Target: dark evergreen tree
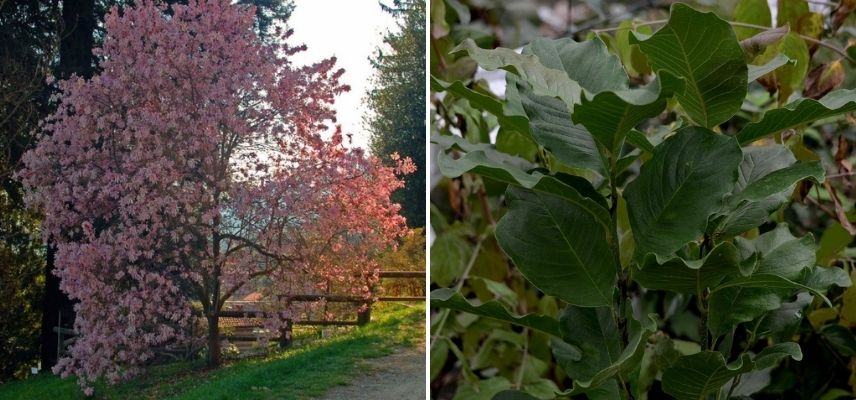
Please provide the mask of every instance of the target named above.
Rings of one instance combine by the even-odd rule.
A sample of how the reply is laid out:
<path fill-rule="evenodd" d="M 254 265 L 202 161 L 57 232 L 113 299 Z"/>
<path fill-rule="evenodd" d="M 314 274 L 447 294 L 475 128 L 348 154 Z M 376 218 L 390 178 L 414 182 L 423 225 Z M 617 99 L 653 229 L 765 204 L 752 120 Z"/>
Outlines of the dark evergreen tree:
<path fill-rule="evenodd" d="M 412 158 L 417 167 L 417 172 L 406 177 L 406 186 L 398 192 L 396 200 L 403 205 L 403 214 L 411 227 L 425 227 L 425 176 L 426 168 L 425 151 L 426 147 L 425 128 L 425 21 L 426 3 L 421 0 L 396 0 L 390 5 L 382 5 L 385 11 L 396 17 L 397 28 L 388 32 L 385 36 L 383 45 L 378 48 L 376 54 L 371 60 L 375 69 L 372 88 L 367 92 L 366 99 L 370 110 L 364 118 L 365 125 L 371 134 L 370 148 L 373 154 L 387 159 L 393 153 Z"/>

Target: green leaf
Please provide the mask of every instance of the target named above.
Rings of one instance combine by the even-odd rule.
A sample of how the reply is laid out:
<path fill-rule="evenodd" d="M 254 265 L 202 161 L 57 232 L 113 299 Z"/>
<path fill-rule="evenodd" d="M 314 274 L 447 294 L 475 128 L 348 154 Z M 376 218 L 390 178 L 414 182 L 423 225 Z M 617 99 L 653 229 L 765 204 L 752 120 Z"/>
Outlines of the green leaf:
<path fill-rule="evenodd" d="M 619 335 L 609 308 L 593 309 L 577 309 L 585 315 L 576 315 L 572 318 L 562 320 L 564 338 L 575 344 L 564 344 L 581 350 L 577 361 L 559 357 L 554 350 L 557 361 L 567 373 L 569 367 L 574 373 L 568 373 L 574 380 L 573 388 L 558 394 L 563 395 L 573 395 L 585 393 L 592 398 L 592 391 L 605 391 L 611 394 L 610 381 L 614 381 L 614 376 L 623 376 L 638 369 L 642 359 L 648 339 L 657 329 L 655 314 L 650 314 L 641 321 L 632 317 L 632 308 L 629 301 L 626 306 L 629 336 L 627 346 L 616 354 L 616 343 L 612 343 Z M 558 340 L 554 340 L 551 344 L 555 345 Z M 604 365 L 605 360 L 610 362 Z"/>
<path fill-rule="evenodd" d="M 744 257 L 749 251 L 761 254 L 761 258 L 754 273 L 776 274 L 789 279 L 797 279 L 801 276 L 804 268 L 814 266 L 816 261 L 814 239 L 811 233 L 799 239 L 791 233 L 786 224 L 780 224 L 773 230 L 762 234 L 751 242 L 739 237 L 740 246 L 744 248 Z"/>
<path fill-rule="evenodd" d="M 475 173 L 505 183 L 518 186 L 540 192 L 549 193 L 562 197 L 571 195 L 574 200 L 581 195 L 593 201 L 604 210 L 598 212 L 605 216 L 607 204 L 605 199 L 583 178 L 560 173 L 554 176 L 546 175 L 540 170 L 534 170 L 530 173 L 524 172 L 522 168 L 529 165 L 527 161 L 491 149 L 489 145 L 481 144 L 472 144 L 457 136 L 443 136 L 435 135 L 431 141 L 447 149 L 457 148 L 469 152 L 457 159 L 443 152 L 438 155 L 437 165 L 441 173 L 445 176 L 454 178 L 466 173 Z"/>
<path fill-rule="evenodd" d="M 584 93 L 581 103 L 575 107 L 572 117 L 574 123 L 583 125 L 594 137 L 597 141 L 614 155 L 617 155 L 626 134 L 642 121 L 660 114 L 666 108 L 666 100 L 671 97 L 676 90 L 682 90 L 683 81 L 664 71 L 658 79 L 641 88 L 618 91 L 604 91 L 589 99 Z"/>
<path fill-rule="evenodd" d="M 808 47 L 803 39 L 797 34 L 793 32 L 789 32 L 783 36 L 779 42 L 773 45 L 767 46 L 763 53 L 755 58 L 754 62 L 759 63 L 763 63 L 772 60 L 780 55 L 785 55 L 794 62 L 788 64 L 765 76 L 761 79 L 767 87 L 778 88 L 778 94 L 779 104 L 783 104 L 789 99 L 793 92 L 803 86 L 811 59 Z"/>
<path fill-rule="evenodd" d="M 742 161 L 739 167 L 738 178 L 733 191 L 728 197 L 722 213 L 725 217 L 716 228 L 718 232 L 733 236 L 754 228 L 768 220 L 769 214 L 780 207 L 789 197 L 792 188 L 785 186 L 777 193 L 751 201 L 740 202 L 738 200 L 748 188 L 753 187 L 758 182 L 777 171 L 787 169 L 797 161 L 789 149 L 781 145 L 770 145 L 768 146 L 753 146 L 742 148 L 743 154 Z M 751 189 L 757 192 L 759 189 Z"/>
<path fill-rule="evenodd" d="M 431 307 L 446 308 L 458 311 L 467 312 L 480 316 L 508 322 L 556 336 L 561 336 L 558 320 L 544 315 L 534 314 L 519 315 L 509 311 L 499 301 L 489 301 L 479 305 L 475 305 L 471 303 L 458 292 L 452 289 L 445 288 L 433 290 L 430 295 Z"/>
<path fill-rule="evenodd" d="M 800 293 L 797 297 L 795 301 L 782 304 L 779 309 L 768 312 L 763 318 L 756 332 L 757 337 L 772 337 L 776 340 L 785 340 L 792 337 L 804 317 L 804 310 L 813 301 L 813 296 L 808 293 Z"/>
<path fill-rule="evenodd" d="M 650 142 L 645 134 L 638 130 L 632 129 L 627 134 L 627 142 L 640 149 L 648 153 L 653 153 L 655 146 Z"/>
<path fill-rule="evenodd" d="M 796 361 L 801 361 L 803 357 L 799 344 L 791 342 L 782 342 L 765 348 L 753 358 L 754 366 L 755 370 L 760 370 L 775 367 L 780 361 L 789 357 Z"/>
<path fill-rule="evenodd" d="M 692 355 L 681 357 L 669 368 L 664 371 L 662 378 L 663 390 L 678 400 L 704 400 L 708 395 L 717 391 L 726 383 L 738 375 L 751 371 L 753 367 L 750 357 L 746 355 L 735 363 L 728 365 L 720 352 L 706 351 Z"/>
<path fill-rule="evenodd" d="M 835 285 L 841 287 L 848 287 L 852 285 L 851 277 L 842 268 L 834 267 L 827 267 L 816 266 L 804 269 L 799 281 L 804 285 L 819 291 L 824 292 L 828 290 L 830 286 Z"/>
<path fill-rule="evenodd" d="M 839 325 L 828 325 L 822 329 L 821 334 L 823 338 L 827 341 L 842 355 L 847 357 L 856 356 L 856 336 L 848 329 Z"/>
<path fill-rule="evenodd" d="M 810 8 L 806 0 L 778 0 L 777 3 L 778 10 L 777 11 L 777 26 L 789 25 L 794 28 L 798 27 L 801 18 L 810 12 Z"/>
<path fill-rule="evenodd" d="M 746 144 L 783 130 L 795 128 L 804 124 L 856 110 L 856 89 L 850 90 L 842 89 L 831 92 L 819 100 L 803 98 L 790 103 L 783 108 L 775 109 L 766 112 L 761 121 L 748 124 L 745 128 L 740 131 L 737 137 L 741 144 Z"/>
<path fill-rule="evenodd" d="M 737 287 L 745 289 L 750 288 L 761 288 L 770 290 L 785 289 L 783 290 L 794 289 L 801 289 L 812 293 L 820 297 L 831 307 L 832 305 L 831 301 L 824 296 L 820 291 L 812 287 L 788 279 L 779 275 L 768 273 L 756 273 L 747 277 L 738 277 L 730 280 L 719 286 L 711 292 L 711 298 L 720 291 L 728 288 Z"/>
<path fill-rule="evenodd" d="M 769 27 L 772 26 L 772 18 L 769 6 L 766 0 L 740 0 L 737 4 L 734 10 L 733 17 L 733 21 Z M 738 40 L 742 40 L 751 37 L 758 31 L 752 28 L 734 27 L 735 34 Z"/>
<path fill-rule="evenodd" d="M 471 107 L 475 109 L 485 111 L 497 117 L 502 127 L 526 134 L 528 134 L 529 130 L 528 121 L 524 117 L 506 114 L 503 109 L 502 103 L 497 99 L 488 95 L 477 92 L 468 88 L 460 81 L 455 81 L 450 84 L 439 80 L 431 75 L 431 81 L 432 89 L 436 92 L 448 92 L 456 96 L 467 100 Z"/>
<path fill-rule="evenodd" d="M 538 398 L 527 393 L 522 391 L 510 390 L 505 390 L 495 395 L 491 400 L 538 400 Z"/>
<path fill-rule="evenodd" d="M 490 71 L 501 69 L 511 72 L 518 76 L 524 81 L 530 84 L 536 94 L 560 98 L 569 106 L 578 101 L 582 89 L 579 83 L 571 79 L 565 71 L 548 67 L 541 63 L 538 56 L 530 54 L 519 54 L 511 49 L 505 48 L 485 49 L 479 48 L 472 39 L 466 39 L 451 52 L 453 53 L 464 51 L 484 69 Z"/>
<path fill-rule="evenodd" d="M 630 20 L 624 20 L 619 24 L 618 29 L 615 33 L 615 42 L 618 54 L 629 75 L 635 77 L 639 77 L 643 75 L 647 75 L 651 73 L 651 68 L 645 55 L 639 48 L 638 44 L 631 44 L 630 40 L 631 31 L 636 31 L 649 36 L 652 32 L 650 26 L 639 26 L 634 28 L 634 21 Z"/>
<path fill-rule="evenodd" d="M 818 260 L 818 264 L 823 265 L 831 265 L 841 251 L 844 250 L 853 239 L 853 237 L 839 222 L 834 222 L 824 231 L 820 240 L 816 254 Z"/>
<path fill-rule="evenodd" d="M 722 289 L 711 295 L 709 304 L 708 327 L 711 333 L 717 336 L 730 332 L 737 324 L 754 320 L 768 311 L 776 310 L 782 306 L 782 294 L 778 291 L 766 288 L 746 288 L 737 286 Z"/>
<path fill-rule="evenodd" d="M 552 345 L 560 351 L 554 353 L 558 362 L 568 376 L 575 380 L 591 380 L 597 373 L 613 364 L 621 356 L 621 338 L 612 313 L 612 309 L 608 307 L 585 307 L 567 306 L 559 318 L 562 339 L 567 346 L 562 346 L 559 339 L 554 339 Z M 573 347 L 568 350 L 567 345 Z M 572 349 L 577 349 L 575 354 Z"/>
<path fill-rule="evenodd" d="M 433 380 L 438 376 L 446 362 L 447 358 L 448 358 L 449 348 L 448 342 L 444 340 L 438 340 L 430 346 L 430 379 Z"/>
<path fill-rule="evenodd" d="M 571 121 L 571 115 L 566 105 L 559 99 L 552 97 L 536 95 L 533 91 L 524 85 L 518 85 L 517 89 L 524 110 L 529 119 L 532 136 L 536 141 L 549 151 L 560 161 L 567 166 L 588 169 L 598 173 L 602 176 L 606 176 L 604 163 L 592 135 L 581 125 L 574 125 Z"/>
<path fill-rule="evenodd" d="M 816 287 L 805 283 L 806 269 L 815 266 L 814 238 L 810 234 L 802 238 L 796 238 L 791 234 L 786 225 L 782 224 L 775 229 L 762 235 L 751 241 L 738 237 L 736 241 L 744 259 L 758 254 L 757 265 L 744 276 L 737 276 L 724 282 L 711 291 L 709 305 L 709 314 L 708 325 L 712 333 L 720 335 L 730 331 L 737 324 L 754 320 L 769 311 L 775 310 L 782 306 L 782 302 L 796 290 L 810 292 L 820 296 L 827 301 Z"/>
<path fill-rule="evenodd" d="M 454 397 L 455 400 L 491 400 L 497 394 L 503 391 L 511 389 L 512 383 L 506 378 L 500 376 L 497 376 L 486 379 L 477 381 L 473 384 L 465 384 L 459 385 Z"/>
<path fill-rule="evenodd" d="M 663 263 L 656 263 L 656 257 L 648 257 L 643 267 L 632 274 L 633 280 L 648 289 L 665 290 L 688 294 L 698 294 L 707 288 L 717 286 L 727 275 L 739 273 L 740 256 L 736 247 L 730 243 L 724 242 L 716 246 L 705 257 L 700 260 L 687 261 L 679 257 L 675 257 Z"/>
<path fill-rule="evenodd" d="M 526 134 L 513 130 L 504 129 L 501 125 L 496 137 L 496 149 L 501 152 L 519 157 L 531 162 L 534 162 L 538 154 L 539 148 L 528 133 Z"/>
<path fill-rule="evenodd" d="M 709 217 L 720 208 L 724 194 L 729 192 L 736 178 L 737 168 L 743 155 L 735 140 L 700 127 L 687 127 L 679 130 L 671 137 L 656 147 L 652 159 L 642 166 L 639 176 L 629 184 L 624 192 L 627 201 L 632 229 L 639 254 L 653 253 L 665 258 L 703 234 Z"/>
<path fill-rule="evenodd" d="M 747 68 L 743 52 L 732 29 L 729 24 L 712 13 L 699 12 L 681 3 L 672 4 L 669 22 L 649 38 L 643 40 L 637 35 L 633 35 L 641 49 L 648 57 L 650 63 L 659 74 L 662 69 L 686 80 L 684 90 L 676 93 L 677 100 L 690 118 L 697 124 L 710 128 L 730 119 L 740 108 L 747 91 Z"/>
<path fill-rule="evenodd" d="M 545 67 L 564 71 L 569 78 L 591 94 L 595 94 L 605 91 L 612 91 L 628 89 L 627 75 L 622 66 L 619 58 L 609 52 L 603 41 L 598 38 L 581 42 L 576 42 L 569 38 L 553 39 L 537 38 L 524 48 L 524 53 L 532 52 Z M 579 103 L 578 96 L 573 103 Z"/>
<path fill-rule="evenodd" d="M 750 183 L 740 192 L 729 200 L 735 203 L 745 201 L 751 202 L 763 200 L 773 195 L 790 189 L 798 182 L 804 179 L 811 179 L 817 183 L 823 182 L 825 178 L 825 171 L 820 162 L 799 162 L 791 166 L 774 171 Z"/>
<path fill-rule="evenodd" d="M 761 77 L 778 69 L 788 64 L 794 64 L 795 62 L 783 54 L 778 54 L 773 59 L 762 65 L 748 65 L 748 82 L 753 82 Z"/>
<path fill-rule="evenodd" d="M 439 235 L 431 245 L 431 280 L 440 286 L 446 287 L 450 285 L 462 275 L 472 251 L 470 244 L 462 237 L 458 231 L 450 230 Z"/>
<path fill-rule="evenodd" d="M 610 230 L 609 216 L 605 209 L 593 201 L 580 195 L 569 187 L 562 197 L 545 193 L 509 187 L 506 196 L 509 210 L 496 226 L 496 235 L 499 245 L 528 280 L 546 294 L 555 296 L 571 304 L 591 307 L 611 304 L 616 277 L 617 267 L 609 245 L 613 239 Z"/>

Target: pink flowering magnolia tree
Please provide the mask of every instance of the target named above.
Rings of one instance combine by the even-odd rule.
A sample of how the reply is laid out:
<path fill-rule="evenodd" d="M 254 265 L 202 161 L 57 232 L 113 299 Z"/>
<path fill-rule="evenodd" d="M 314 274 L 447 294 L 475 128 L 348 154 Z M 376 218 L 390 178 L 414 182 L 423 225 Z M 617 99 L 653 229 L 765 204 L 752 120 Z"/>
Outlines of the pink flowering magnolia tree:
<path fill-rule="evenodd" d="M 342 133 L 335 125 L 334 96 L 349 89 L 338 81 L 342 73 L 332 58 L 307 66 L 297 66 L 288 60 L 305 47 L 287 45 L 288 31 L 278 40 L 262 43 L 253 31 L 254 10 L 222 0 L 191 0 L 188 5 L 174 5 L 170 14 L 164 7 L 145 0 L 120 12 L 114 8 L 105 19 L 106 37 L 98 53 L 102 72 L 89 80 L 74 78 L 58 83 L 61 93 L 59 109 L 45 122 L 45 132 L 36 148 L 25 155 L 25 167 L 18 175 L 29 191 L 28 203 L 44 211 L 44 233 L 57 247 L 56 269 L 63 290 L 77 301 L 75 328 L 80 336 L 53 371 L 78 376 L 89 394 L 92 382 L 103 375 L 111 383 L 138 373 L 152 360 L 157 349 L 194 340 L 190 327 L 200 318 L 193 305 L 200 305 L 207 324 L 208 361 L 213 367 L 220 363 L 218 316 L 227 298 L 250 287 L 263 291 L 270 304 L 265 311 L 270 329 L 278 329 L 294 312 L 287 295 L 340 290 L 370 299 L 370 287 L 378 278 L 377 254 L 393 247 L 406 228 L 389 194 L 403 186 L 399 176 L 414 171 L 409 159 L 391 168 L 342 144 Z"/>

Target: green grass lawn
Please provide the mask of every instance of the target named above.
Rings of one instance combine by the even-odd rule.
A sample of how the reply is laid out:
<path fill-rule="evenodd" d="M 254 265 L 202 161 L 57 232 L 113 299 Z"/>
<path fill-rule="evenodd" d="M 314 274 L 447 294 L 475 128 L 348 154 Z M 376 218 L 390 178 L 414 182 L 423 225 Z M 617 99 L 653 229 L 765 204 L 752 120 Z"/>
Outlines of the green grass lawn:
<path fill-rule="evenodd" d="M 261 358 L 246 359 L 230 363 L 216 370 L 206 370 L 202 361 L 175 363 L 151 368 L 147 374 L 113 387 L 97 385 L 95 398 L 108 399 L 180 399 L 184 400 L 253 399 L 306 399 L 319 396 L 332 387 L 346 384 L 361 372 L 359 368 L 361 359 L 380 357 L 392 353 L 397 346 L 424 346 L 424 305 L 381 304 L 372 309 L 373 318 L 370 324 L 330 338 L 317 340 Z M 47 373 L 29 379 L 0 385 L 0 399 L 37 399 L 60 400 L 85 398 L 73 378 L 63 380 Z"/>

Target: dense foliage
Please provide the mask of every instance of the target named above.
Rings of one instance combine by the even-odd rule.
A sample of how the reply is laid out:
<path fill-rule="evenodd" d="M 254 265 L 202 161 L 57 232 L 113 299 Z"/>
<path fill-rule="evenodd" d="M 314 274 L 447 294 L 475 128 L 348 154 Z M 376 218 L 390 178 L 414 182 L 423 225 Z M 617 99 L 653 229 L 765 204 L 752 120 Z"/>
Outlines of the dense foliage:
<path fill-rule="evenodd" d="M 853 237 L 851 142 L 855 136 L 847 113 L 856 110 L 856 91 L 843 88 L 848 53 L 820 39 L 824 33 L 835 32 L 852 10 L 846 4 L 825 14 L 813 13 L 804 1 L 781 1 L 775 30 L 765 1 L 740 0 L 730 22 L 680 3 L 671 6 L 666 19 L 651 22 L 627 21 L 615 29 L 593 32 L 584 40 L 538 38 L 522 41 L 502 28 L 488 28 L 498 11 L 448 0 L 432 3 L 432 91 L 432 141 L 438 149 L 436 164 L 444 177 L 432 192 L 432 306 L 431 375 L 436 398 L 481 399 L 521 399 L 565 396 L 595 399 L 662 398 L 835 398 L 850 395 L 848 361 L 856 352 L 856 342 L 849 319 L 852 263 L 847 248 Z M 479 78 L 503 69 L 505 84 L 498 97 Z M 524 45 L 520 51 L 496 46 L 495 41 Z"/>
<path fill-rule="evenodd" d="M 270 301 L 265 326 L 276 333 L 293 314 L 288 295 L 336 287 L 370 299 L 370 288 L 377 279 L 377 254 L 392 247 L 406 231 L 398 206 L 390 200 L 391 193 L 403 186 L 397 176 L 413 172 L 411 160 L 391 155 L 394 165 L 387 168 L 378 160 L 342 146 L 342 133 L 338 127 L 328 134 L 335 96 L 348 88 L 339 82 L 342 72 L 331 58 L 306 66 L 293 65 L 288 59 L 306 47 L 287 44 L 291 31 L 275 31 L 278 40 L 262 41 L 254 30 L 254 8 L 213 0 L 170 6 L 144 1 L 106 15 L 104 45 L 96 49 L 100 72 L 90 79 L 75 77 L 59 82 L 59 108 L 48 120 L 37 146 L 24 156 L 25 167 L 18 175 L 25 184 L 27 204 L 44 211 L 43 237 L 57 246 L 56 267 L 63 291 L 76 301 L 74 329 L 80 336 L 54 371 L 77 375 L 89 394 L 92 382 L 103 376 L 111 383 L 138 374 L 161 349 L 195 340 L 193 304 L 200 304 L 208 325 L 206 335 L 210 365 L 220 363 L 219 313 L 225 301 L 247 286 L 256 286 Z"/>
<path fill-rule="evenodd" d="M 40 252 L 42 259 L 5 257 L 0 285 L 4 290 L 4 298 L 18 299 L 13 312 L 0 313 L 0 326 L 10 328 L 1 335 L 8 356 L 0 357 L 0 379 L 8 379 L 10 371 L 29 371 L 39 357 L 43 368 L 50 368 L 57 360 L 57 336 L 52 329 L 57 324 L 70 327 L 73 316 L 72 304 L 59 288 L 58 280 L 53 273 L 52 248 L 38 249 L 43 244 L 40 238 L 28 235 L 38 224 L 38 215 L 25 211 L 21 184 L 11 176 L 20 167 L 21 155 L 33 145 L 39 122 L 55 109 L 57 103 L 50 100 L 50 95 L 56 88 L 45 80 L 50 74 L 64 79 L 74 74 L 89 78 L 96 70 L 92 49 L 103 40 L 103 19 L 108 9 L 114 6 L 122 7 L 130 2 L 118 0 L 44 1 L 0 1 L 0 35 L 6 39 L 0 45 L 0 129 L 0 186 L 5 193 L 3 210 L 0 214 L 0 223 L 9 230 L 3 235 L 16 237 L 10 243 Z M 286 0 L 242 0 L 241 4 L 256 5 L 255 29 L 264 40 L 270 37 L 275 24 L 285 22 L 294 8 L 293 2 Z M 20 282 L 8 281 L 17 276 L 22 276 Z M 27 224 L 20 224 L 23 214 L 27 220 Z M 36 275 L 44 277 L 31 280 Z M 42 325 L 41 334 L 37 325 Z"/>
<path fill-rule="evenodd" d="M 385 10 L 395 17 L 397 22 L 396 28 L 385 35 L 384 40 L 371 61 L 375 69 L 372 85 L 365 98 L 369 111 L 364 118 L 365 127 L 371 133 L 370 146 L 373 155 L 390 162 L 389 155 L 396 154 L 413 159 L 418 172 L 405 177 L 405 187 L 394 195 L 394 199 L 402 205 L 402 212 L 410 227 L 424 227 L 425 221 L 425 122 L 425 22 L 426 0 L 395 0 L 388 6 L 383 6 Z"/>

